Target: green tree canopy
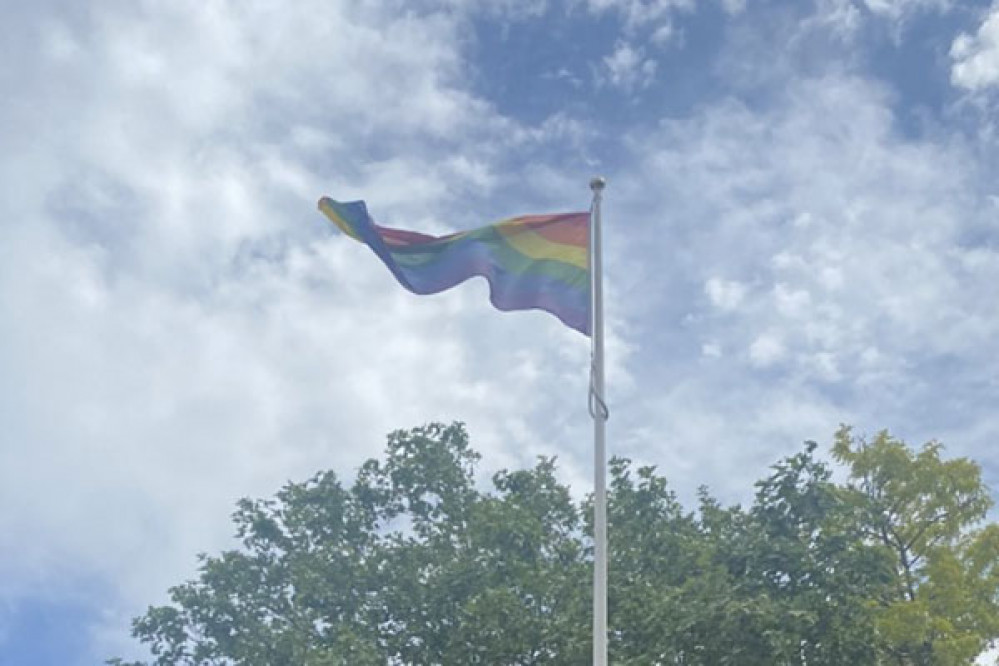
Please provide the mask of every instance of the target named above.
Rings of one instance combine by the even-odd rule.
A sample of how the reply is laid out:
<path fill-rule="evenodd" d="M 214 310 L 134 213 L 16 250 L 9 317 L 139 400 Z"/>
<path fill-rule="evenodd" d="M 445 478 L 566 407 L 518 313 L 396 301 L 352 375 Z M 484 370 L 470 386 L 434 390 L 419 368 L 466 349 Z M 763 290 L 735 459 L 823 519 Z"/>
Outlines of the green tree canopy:
<path fill-rule="evenodd" d="M 854 437 L 846 426 L 835 435 L 834 458 L 848 466 L 850 478 L 841 495 L 856 512 L 855 521 L 864 529 L 865 542 L 881 548 L 892 564 L 890 583 L 879 588 L 871 598 L 881 653 L 886 656 L 885 663 L 944 666 L 968 664 L 999 635 L 997 604 L 999 549 L 999 530 L 993 523 L 975 530 L 993 504 L 977 464 L 965 458 L 942 460 L 942 445 L 931 441 L 916 452 L 884 431 L 871 440 Z"/>
<path fill-rule="evenodd" d="M 241 500 L 233 517 L 241 547 L 215 556 L 202 555 L 197 578 L 170 589 L 171 604 L 152 608 L 133 622 L 133 634 L 151 649 L 154 666 L 357 666 L 395 664 L 579 665 L 590 661 L 592 505 L 577 502 L 557 477 L 554 459 L 541 458 L 532 469 L 498 472 L 487 490 L 474 484 L 477 460 L 462 424 L 432 425 L 389 434 L 384 460 L 367 460 L 348 487 L 331 471 L 285 487 L 272 500 Z M 657 470 L 620 459 L 611 461 L 609 490 L 611 662 L 624 665 L 967 665 L 999 635 L 999 528 L 980 524 L 991 503 L 977 465 L 966 459 L 944 460 L 936 442 L 915 451 L 883 432 L 868 443 L 844 428 L 837 435 L 832 453 L 848 474 L 845 484 L 833 483 L 831 466 L 815 456 L 815 443 L 774 465 L 748 508 L 722 506 L 703 489 L 696 510 L 685 510 Z"/>

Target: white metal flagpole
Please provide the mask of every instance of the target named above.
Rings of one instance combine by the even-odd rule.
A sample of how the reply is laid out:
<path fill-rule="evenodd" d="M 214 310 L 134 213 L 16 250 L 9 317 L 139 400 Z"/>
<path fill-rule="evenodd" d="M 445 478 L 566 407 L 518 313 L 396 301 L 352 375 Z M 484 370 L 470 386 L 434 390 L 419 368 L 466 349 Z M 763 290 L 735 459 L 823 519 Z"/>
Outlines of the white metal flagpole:
<path fill-rule="evenodd" d="M 606 183 L 603 177 L 595 177 L 589 182 L 593 195 L 590 231 L 591 304 L 591 373 L 589 399 L 589 410 L 594 422 L 594 563 L 593 586 L 593 666 L 608 666 L 607 637 L 607 523 L 605 423 L 609 415 L 604 396 L 604 344 L 602 268 L 601 209 L 602 193 Z"/>

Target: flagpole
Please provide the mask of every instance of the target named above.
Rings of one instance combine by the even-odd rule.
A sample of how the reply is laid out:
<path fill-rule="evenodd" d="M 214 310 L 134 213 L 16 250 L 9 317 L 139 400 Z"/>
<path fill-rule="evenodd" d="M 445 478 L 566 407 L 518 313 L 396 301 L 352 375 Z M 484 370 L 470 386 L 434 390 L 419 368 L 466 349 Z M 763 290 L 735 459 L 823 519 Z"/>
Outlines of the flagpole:
<path fill-rule="evenodd" d="M 604 395 L 604 339 L 602 269 L 601 206 L 602 195 L 606 182 L 603 177 L 595 177 L 590 182 L 590 188 L 593 193 L 590 246 L 592 327 L 591 332 L 591 374 L 589 408 L 594 424 L 594 562 L 593 585 L 593 666 L 607 666 L 608 653 L 607 644 L 607 521 L 605 424 L 608 416 Z"/>

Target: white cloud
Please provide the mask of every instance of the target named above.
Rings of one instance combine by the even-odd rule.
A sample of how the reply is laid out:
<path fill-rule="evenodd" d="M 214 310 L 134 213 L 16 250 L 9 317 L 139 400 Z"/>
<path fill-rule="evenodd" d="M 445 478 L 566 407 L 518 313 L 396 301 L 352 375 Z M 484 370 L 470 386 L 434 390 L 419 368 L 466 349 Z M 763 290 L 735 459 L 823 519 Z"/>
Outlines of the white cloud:
<path fill-rule="evenodd" d="M 750 362 L 754 365 L 760 367 L 767 367 L 772 365 L 783 358 L 786 352 L 784 344 L 779 336 L 771 333 L 761 335 L 753 341 L 748 350 Z"/>
<path fill-rule="evenodd" d="M 774 288 L 774 296 L 776 311 L 783 316 L 789 318 L 803 318 L 808 315 L 812 302 L 811 296 L 807 290 L 789 286 L 783 283 L 778 282 Z"/>
<path fill-rule="evenodd" d="M 728 13 L 733 15 L 741 13 L 746 10 L 747 0 L 721 0 L 724 10 Z"/>
<path fill-rule="evenodd" d="M 999 83 L 999 3 L 994 5 L 983 21 L 976 34 L 972 35 L 965 33 L 960 34 L 953 42 L 950 52 L 951 57 L 954 61 L 951 72 L 951 79 L 954 85 L 973 91 L 993 86 Z"/>
<path fill-rule="evenodd" d="M 952 6 L 954 0 L 862 0 L 867 8 L 874 13 L 895 20 L 901 19 L 910 14 L 923 11 L 945 11 Z"/>
<path fill-rule="evenodd" d="M 737 281 L 732 281 L 717 277 L 710 277 L 704 285 L 704 290 L 713 305 L 718 308 L 724 311 L 728 311 L 736 309 L 742 303 L 747 291 L 746 286 Z"/>
<path fill-rule="evenodd" d="M 477 9 L 508 20 L 528 20 L 543 15 L 550 5 L 549 0 L 492 0 L 487 3 L 482 3 L 475 0 L 451 0 L 451 4 L 468 11 Z"/>
<path fill-rule="evenodd" d="M 815 0 L 815 11 L 803 20 L 797 30 L 799 41 L 814 38 L 816 29 L 821 33 L 827 33 L 841 42 L 856 44 L 854 40 L 861 35 L 861 30 L 870 19 L 874 19 L 875 24 L 887 29 L 887 33 L 897 45 L 901 42 L 906 28 L 914 20 L 925 14 L 946 14 L 954 8 L 954 0 Z M 837 54 L 848 58 L 856 54 Z"/>
<path fill-rule="evenodd" d="M 999 313 L 985 304 L 999 276 L 999 257 L 990 244 L 968 240 L 994 236 L 994 217 L 975 156 L 962 141 L 940 135 L 922 140 L 904 139 L 896 129 L 891 99 L 882 87 L 857 77 L 832 75 L 790 80 L 784 94 L 758 109 L 729 100 L 629 136 L 631 158 L 621 173 L 611 174 L 608 202 L 621 198 L 621 209 L 607 219 L 654 219 L 656 231 L 621 238 L 620 262 L 608 265 L 608 275 L 622 270 L 630 275 L 629 299 L 617 305 L 638 321 L 657 311 L 661 324 L 636 335 L 636 383 L 647 388 L 631 413 L 616 412 L 617 422 L 642 423 L 658 436 L 628 440 L 626 454 L 678 465 L 671 477 L 684 493 L 705 480 L 723 496 L 734 498 L 735 479 L 756 479 L 779 453 L 793 451 L 806 437 L 825 442 L 840 422 L 852 422 L 864 431 L 888 426 L 917 441 L 940 437 L 956 452 L 988 459 L 988 443 L 999 427 L 989 403 L 999 397 L 993 377 L 999 374 Z M 664 371 L 653 350 L 677 349 Z M 726 350 L 725 363 L 713 362 L 714 351 Z M 752 289 L 729 289 L 730 284 L 752 285 Z"/>
<path fill-rule="evenodd" d="M 431 230 L 489 222 L 474 215 L 567 208 L 567 189 L 544 190 L 546 183 L 565 175 L 538 159 L 531 174 L 498 175 L 497 164 L 550 142 L 570 145 L 586 132 L 564 117 L 535 128 L 517 126 L 465 90 L 460 15 L 395 12 L 391 5 L 313 3 L 288 7 L 266 0 L 233 4 L 187 2 L 90 7 L 85 15 L 44 16 L 41 5 L 7 17 L 0 39 L 19 65 L 2 69 L 0 184 L 4 221 L 0 228 L 0 379 L 0 503 L 18 510 L 0 512 L 0 606 L 21 595 L 58 598 L 60 588 L 80 578 L 101 580 L 114 592 L 106 621 L 119 624 L 96 628 L 93 663 L 121 645 L 129 617 L 193 571 L 195 554 L 229 545 L 229 513 L 237 497 L 269 495 L 285 482 L 331 466 L 347 476 L 364 457 L 379 454 L 384 433 L 430 420 L 464 419 L 493 467 L 529 464 L 536 454 L 575 450 L 584 424 L 587 345 L 544 313 L 496 314 L 489 306 L 482 283 L 422 300 L 401 290 L 367 249 L 331 232 L 314 205 L 319 195 L 368 199 L 380 221 Z M 531 177 L 549 168 L 549 181 Z"/>
<path fill-rule="evenodd" d="M 655 60 L 645 57 L 642 49 L 637 48 L 626 42 L 619 42 L 615 47 L 614 52 L 603 59 L 602 66 L 597 73 L 597 83 L 604 83 L 628 93 L 640 91 L 649 87 L 655 79 L 657 64 Z"/>
<path fill-rule="evenodd" d="M 853 36 L 860 27 L 862 20 L 861 12 L 853 0 L 819 0 L 818 6 L 815 15 L 806 22 L 814 25 L 825 26 L 841 39 L 847 39 Z"/>
<path fill-rule="evenodd" d="M 588 8 L 595 13 L 615 13 L 622 17 L 627 30 L 633 30 L 639 28 L 658 25 L 664 22 L 668 23 L 671 15 L 676 12 L 689 12 L 694 10 L 696 6 L 695 0 L 586 0 Z M 731 4 L 733 0 L 727 0 L 726 7 Z"/>
<path fill-rule="evenodd" d="M 719 345 L 715 343 L 704 343 L 701 347 L 702 355 L 709 358 L 718 358 L 722 357 L 723 351 Z"/>
<path fill-rule="evenodd" d="M 657 27 L 649 38 L 651 43 L 661 47 L 677 40 L 677 32 L 672 22 L 667 21 Z"/>

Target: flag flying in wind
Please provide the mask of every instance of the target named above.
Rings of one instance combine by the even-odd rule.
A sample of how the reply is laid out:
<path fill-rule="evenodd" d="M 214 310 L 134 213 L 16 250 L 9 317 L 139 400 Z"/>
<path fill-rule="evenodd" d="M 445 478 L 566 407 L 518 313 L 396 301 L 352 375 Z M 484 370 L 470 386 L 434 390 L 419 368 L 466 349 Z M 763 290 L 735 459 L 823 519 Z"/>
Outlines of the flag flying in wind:
<path fill-rule="evenodd" d="M 586 335 L 590 335 L 590 279 L 588 259 L 589 212 L 517 217 L 488 226 L 438 237 L 378 226 L 371 218 L 363 201 L 341 203 L 325 197 L 319 201 L 319 209 L 346 234 L 370 247 L 404 287 L 417 294 L 432 294 L 448 289 L 476 275 L 485 277 L 490 286 L 490 301 L 500 310 L 540 309 L 552 313 L 568 326 Z"/>

